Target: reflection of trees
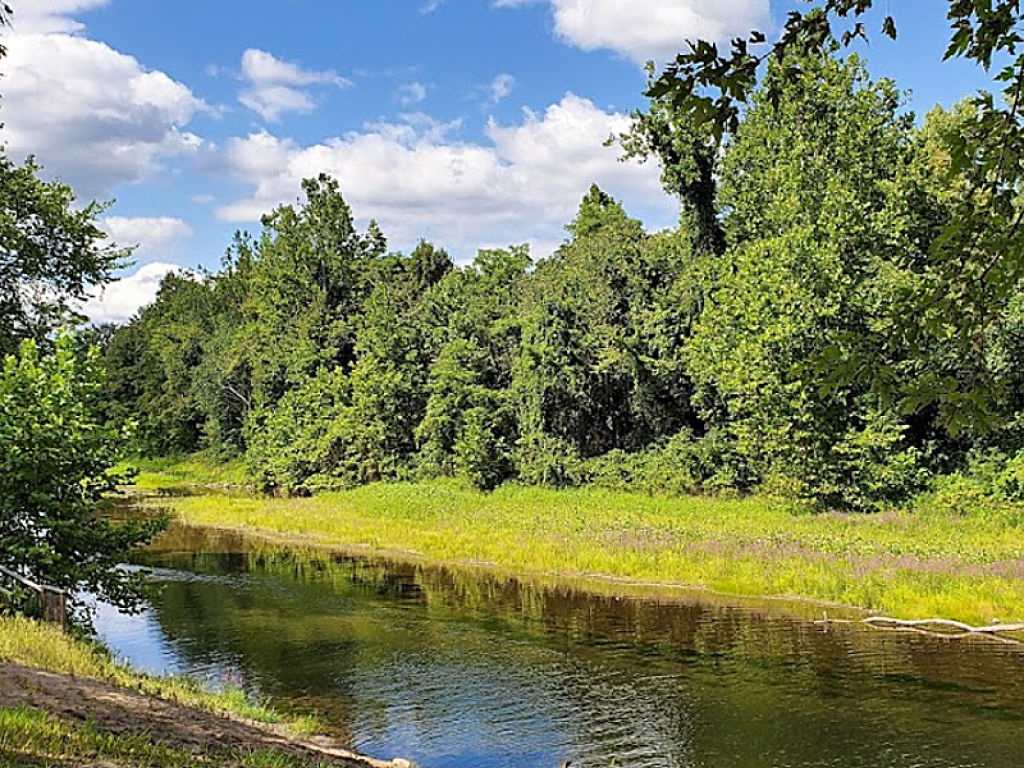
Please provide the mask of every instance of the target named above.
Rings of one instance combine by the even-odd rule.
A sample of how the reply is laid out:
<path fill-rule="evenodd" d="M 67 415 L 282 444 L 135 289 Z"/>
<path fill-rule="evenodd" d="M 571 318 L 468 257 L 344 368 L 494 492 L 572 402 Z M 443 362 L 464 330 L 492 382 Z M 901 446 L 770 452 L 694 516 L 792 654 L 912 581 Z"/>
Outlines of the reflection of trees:
<path fill-rule="evenodd" d="M 189 663 L 236 660 L 246 678 L 272 697 L 321 711 L 334 725 L 351 724 L 362 739 L 391 744 L 414 733 L 418 744 L 534 744 L 543 755 L 574 750 L 605 763 L 628 747 L 634 750 L 629 765 L 769 765 L 782 754 L 791 765 L 816 764 L 827 758 L 846 764 L 884 764 L 888 748 L 906 754 L 963 756 L 974 750 L 993 766 L 1024 745 L 1022 729 L 1006 719 L 1024 716 L 1017 681 L 1024 681 L 1023 657 L 1002 653 L 972 653 L 938 642 L 852 630 L 830 631 L 760 613 L 708 605 L 676 605 L 592 596 L 568 589 L 544 588 L 461 571 L 355 560 L 313 553 L 285 554 L 238 539 L 206 541 L 230 554 L 180 554 L 185 543 L 200 551 L 203 544 L 190 535 L 156 556 L 156 563 L 210 576 L 169 584 L 157 608 L 158 621 Z M 949 721 L 945 727 L 934 723 L 936 710 Z"/>

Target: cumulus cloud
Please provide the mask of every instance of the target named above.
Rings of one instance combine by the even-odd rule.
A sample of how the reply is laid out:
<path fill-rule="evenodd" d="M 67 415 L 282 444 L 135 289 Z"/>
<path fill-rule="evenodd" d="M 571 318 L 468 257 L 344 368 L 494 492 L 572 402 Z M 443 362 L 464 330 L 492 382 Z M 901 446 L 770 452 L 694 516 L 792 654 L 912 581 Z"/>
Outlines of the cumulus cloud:
<path fill-rule="evenodd" d="M 609 135 L 628 128 L 628 115 L 605 112 L 588 100 L 569 93 L 541 114 L 527 111 L 519 125 L 503 125 L 491 119 L 487 127 L 488 142 L 473 143 L 457 140 L 458 124 L 440 124 L 422 115 L 408 115 L 401 123 L 368 125 L 362 130 L 306 147 L 264 131 L 231 140 L 225 147 L 227 165 L 234 176 L 252 187 L 252 195 L 218 209 L 218 216 L 229 222 L 253 222 L 276 205 L 297 199 L 300 179 L 326 172 L 339 179 L 345 195 L 359 217 L 377 219 L 398 247 L 407 247 L 423 235 L 468 256 L 482 243 L 531 241 L 544 244 L 561 240 L 564 224 L 571 219 L 582 195 L 595 182 L 635 210 L 643 211 L 668 224 L 674 215 L 675 205 L 661 190 L 656 166 L 618 162 L 619 151 L 603 145 Z"/>
<path fill-rule="evenodd" d="M 143 306 L 153 301 L 161 280 L 170 272 L 188 273 L 192 272 L 166 260 L 177 257 L 194 233 L 192 227 L 180 219 L 169 217 L 131 217 L 109 216 L 100 220 L 99 225 L 109 235 L 110 240 L 122 246 L 137 246 L 134 258 L 144 263 L 134 272 L 96 291 L 79 309 L 95 324 L 126 322 Z"/>
<path fill-rule="evenodd" d="M 106 195 L 118 184 L 140 180 L 156 171 L 167 158 L 195 153 L 203 142 L 185 128 L 195 114 L 208 107 L 186 87 L 162 72 L 146 70 L 135 58 L 121 53 L 103 43 L 63 33 L 13 33 L 8 38 L 8 56 L 4 62 L 2 118 L 8 153 L 16 157 L 35 153 L 50 173 L 72 184 L 83 198 Z M 48 3 L 51 8 L 83 7 L 86 2 Z"/>
<path fill-rule="evenodd" d="M 352 85 L 351 81 L 330 70 L 320 71 L 303 69 L 299 65 L 282 60 L 263 50 L 251 48 L 242 53 L 241 74 L 247 85 L 238 98 L 240 102 L 269 122 L 276 122 L 282 114 L 291 112 L 305 114 L 314 111 L 316 104 L 309 89 L 315 85 L 325 85 L 337 87 L 347 87 Z"/>
<path fill-rule="evenodd" d="M 168 274 L 174 272 L 189 272 L 171 263 L 154 262 L 142 266 L 133 274 L 124 277 L 100 289 L 88 300 L 78 308 L 93 324 L 114 323 L 124 323 L 136 314 L 139 309 L 154 300 L 161 281 Z"/>
<path fill-rule="evenodd" d="M 598 0 L 546 0 L 552 7 L 555 30 L 560 37 L 570 44 L 585 50 L 607 49 L 621 54 L 640 64 L 648 60 L 665 61 L 684 49 L 686 40 L 703 39 L 724 43 L 737 36 L 746 36 L 753 28 L 764 29 L 771 24 L 769 0 Z M 495 7 L 513 7 L 528 4 L 537 0 L 496 0 Z"/>
<path fill-rule="evenodd" d="M 170 217 L 134 217 L 108 216 L 99 221 L 100 226 L 109 236 L 112 241 L 122 246 L 138 246 L 137 256 L 148 258 L 164 256 L 177 250 L 180 245 L 194 234 L 192 227 L 181 219 Z"/>
<path fill-rule="evenodd" d="M 74 32 L 82 29 L 84 25 L 70 17 L 75 13 L 93 9 L 106 5 L 110 0 L 31 0 L 31 2 L 17 3 L 13 17 L 13 28 L 16 33 L 37 33 Z"/>

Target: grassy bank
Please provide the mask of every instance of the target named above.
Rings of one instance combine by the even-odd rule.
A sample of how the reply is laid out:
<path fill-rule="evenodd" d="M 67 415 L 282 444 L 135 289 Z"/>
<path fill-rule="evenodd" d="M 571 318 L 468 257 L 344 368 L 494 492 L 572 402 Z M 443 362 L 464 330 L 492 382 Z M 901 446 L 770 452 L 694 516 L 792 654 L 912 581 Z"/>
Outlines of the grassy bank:
<path fill-rule="evenodd" d="M 725 594 L 749 596 L 792 596 L 843 604 L 906 618 L 941 616 L 977 623 L 1024 619 L 1024 531 L 1018 509 L 966 514 L 937 498 L 912 510 L 873 515 L 813 515 L 769 498 L 720 499 L 655 497 L 596 489 L 555 490 L 509 486 L 486 495 L 445 480 L 424 483 L 380 484 L 303 499 L 280 499 L 203 494 L 163 500 L 188 523 L 257 529 L 280 535 L 310 537 L 325 545 L 405 553 L 440 562 L 480 561 L 510 572 L 552 577 L 586 574 L 648 582 L 702 586 Z M 147 488 L 183 476 L 177 473 L 141 477 Z"/>
<path fill-rule="evenodd" d="M 45 677 L 34 683 L 15 680 L 29 672 L 0 672 L 0 754 L 0 766 L 53 765 L 158 766 L 168 768 L 202 765 L 244 768 L 287 768 L 358 763 L 325 761 L 307 755 L 299 741 L 317 726 L 311 719 L 285 719 L 267 707 L 251 703 L 241 691 L 209 693 L 187 679 L 155 677 L 141 674 L 111 660 L 109 656 L 91 643 L 69 637 L 53 627 L 20 617 L 0 615 L 0 662 L 63 676 L 52 681 Z M 178 738 L 154 721 L 154 699 L 172 712 L 171 723 L 192 719 L 202 724 L 201 737 Z M 244 736 L 251 723 L 275 724 L 268 738 L 264 732 L 248 744 Z M 92 700 L 78 691 L 66 691 L 72 683 L 82 688 L 94 683 L 98 692 Z M 229 742 L 216 737 L 219 730 L 234 735 Z M 42 689 L 43 682 L 53 687 L 48 692 Z"/>
<path fill-rule="evenodd" d="M 35 766 L 94 765 L 106 768 L 190 768 L 194 766 L 245 768 L 312 768 L 318 763 L 298 761 L 269 750 L 198 755 L 193 752 L 156 743 L 142 736 L 127 734 L 110 734 L 90 723 L 73 723 L 62 720 L 38 708 L 26 707 L 0 708 L 0 768 Z"/>
<path fill-rule="evenodd" d="M 99 647 L 63 633 L 54 627 L 21 617 L 0 615 L 0 662 L 7 662 L 60 674 L 93 679 L 158 698 L 221 715 L 242 718 L 268 724 L 285 724 L 296 733 L 308 734 L 316 729 L 316 723 L 308 719 L 286 720 L 270 708 L 250 702 L 242 690 L 234 690 L 212 693 L 204 690 L 196 682 L 186 678 L 160 677 L 142 674 L 116 662 Z"/>
<path fill-rule="evenodd" d="M 224 462 L 214 460 L 202 454 L 196 454 L 190 456 L 167 458 L 143 459 L 138 458 L 123 462 L 115 469 L 122 472 L 129 468 L 139 471 L 135 484 L 141 489 L 160 488 L 181 485 L 212 487 L 245 487 L 247 482 L 244 463 L 241 459 Z"/>

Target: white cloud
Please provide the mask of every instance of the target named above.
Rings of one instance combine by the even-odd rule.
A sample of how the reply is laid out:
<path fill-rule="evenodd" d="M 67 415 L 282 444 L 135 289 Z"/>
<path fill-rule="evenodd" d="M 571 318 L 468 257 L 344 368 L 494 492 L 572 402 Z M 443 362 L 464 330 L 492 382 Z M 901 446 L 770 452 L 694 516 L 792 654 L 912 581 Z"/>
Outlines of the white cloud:
<path fill-rule="evenodd" d="M 771 25 L 770 0 L 547 0 L 552 7 L 556 33 L 568 43 L 588 51 L 602 49 L 612 50 L 642 64 L 648 60 L 665 61 L 684 49 L 686 40 L 704 39 L 724 43 L 737 36 L 746 36 L 753 28 L 764 30 Z M 495 7 L 516 7 L 536 0 L 496 0 Z"/>
<path fill-rule="evenodd" d="M 110 241 L 122 246 L 138 246 L 133 257 L 145 263 L 133 273 L 94 291 L 93 296 L 78 308 L 95 324 L 112 322 L 119 323 L 127 321 L 143 306 L 153 301 L 161 280 L 169 273 L 174 272 L 192 274 L 190 271 L 165 260 L 180 255 L 184 245 L 194 234 L 192 227 L 180 219 L 169 217 L 130 217 L 110 216 L 99 220 L 99 226 L 110 236 Z"/>
<path fill-rule="evenodd" d="M 241 103 L 270 122 L 276 122 L 282 114 L 290 112 L 305 114 L 314 111 L 316 104 L 308 89 L 314 85 L 326 85 L 338 87 L 347 87 L 352 85 L 351 81 L 330 70 L 322 71 L 306 70 L 293 63 L 282 60 L 265 51 L 251 48 L 242 53 L 241 74 L 247 85 L 238 98 Z"/>
<path fill-rule="evenodd" d="M 2 117 L 9 156 L 37 155 L 49 172 L 72 184 L 81 197 L 105 196 L 118 184 L 140 180 L 158 170 L 167 158 L 195 153 L 203 142 L 184 128 L 196 113 L 208 107 L 185 86 L 160 71 L 148 71 L 134 58 L 114 50 L 106 44 L 66 34 L 16 33 L 8 36 L 8 56 L 4 62 Z M 86 3 L 51 3 L 50 8 L 80 6 Z"/>
<path fill-rule="evenodd" d="M 12 25 L 15 33 L 37 33 L 74 32 L 82 29 L 84 25 L 69 17 L 77 12 L 94 9 L 106 5 L 110 0 L 31 0 L 27 2 L 17 2 L 12 19 Z"/>
<path fill-rule="evenodd" d="M 496 103 L 505 99 L 511 92 L 516 82 L 515 78 L 511 75 L 506 73 L 501 73 L 494 78 L 490 85 L 490 92 L 492 101 Z"/>
<path fill-rule="evenodd" d="M 141 308 L 155 299 L 160 283 L 167 274 L 174 272 L 186 273 L 189 271 L 170 263 L 155 262 L 140 267 L 135 273 L 122 278 L 98 290 L 94 296 L 81 305 L 80 309 L 94 324 L 127 322 Z"/>
<path fill-rule="evenodd" d="M 298 196 L 300 179 L 326 172 L 338 178 L 345 197 L 362 219 L 376 218 L 397 247 L 406 247 L 425 236 L 468 256 L 482 243 L 557 242 L 589 185 L 596 182 L 635 210 L 641 210 L 668 224 L 677 207 L 661 190 L 656 166 L 618 162 L 619 150 L 603 145 L 609 135 L 628 129 L 628 115 L 604 112 L 588 100 L 569 93 L 541 115 L 527 111 L 521 124 L 506 126 L 491 120 L 487 128 L 489 143 L 475 144 L 455 139 L 458 124 L 440 124 L 422 115 L 407 115 L 402 123 L 368 125 L 365 129 L 307 147 L 263 131 L 229 141 L 225 149 L 230 172 L 253 188 L 250 196 L 218 209 L 218 216 L 230 222 L 252 222 L 281 202 L 294 201 Z"/>
<path fill-rule="evenodd" d="M 418 82 L 413 82 L 402 85 L 395 91 L 395 98 L 402 104 L 407 106 L 419 103 L 425 100 L 427 96 L 427 90 L 426 86 Z"/>
<path fill-rule="evenodd" d="M 139 246 L 135 256 L 149 259 L 159 256 L 165 256 L 178 250 L 182 243 L 192 237 L 194 231 L 190 225 L 180 219 L 171 217 L 131 217 L 109 216 L 100 220 L 100 226 L 109 235 L 111 240 L 121 246 Z"/>

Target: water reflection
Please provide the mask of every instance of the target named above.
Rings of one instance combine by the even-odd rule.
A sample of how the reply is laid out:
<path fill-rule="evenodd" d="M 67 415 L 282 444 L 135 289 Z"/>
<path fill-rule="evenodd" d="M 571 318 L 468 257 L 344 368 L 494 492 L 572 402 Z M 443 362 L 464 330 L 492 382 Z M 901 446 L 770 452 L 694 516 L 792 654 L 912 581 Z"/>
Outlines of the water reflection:
<path fill-rule="evenodd" d="M 109 623 L 100 616 L 103 637 L 119 652 L 155 670 L 188 671 L 212 680 L 239 683 L 296 711 L 315 712 L 354 747 L 373 754 L 411 757 L 424 767 L 505 766 L 552 768 L 569 756 L 581 766 L 1017 766 L 1024 751 L 1024 655 L 1009 647 L 886 634 L 856 627 L 822 628 L 767 612 L 702 603 L 670 604 L 592 596 L 568 589 L 549 589 L 460 572 L 321 555 L 281 554 L 234 536 L 177 528 L 147 558 L 164 590 L 144 616 Z"/>

